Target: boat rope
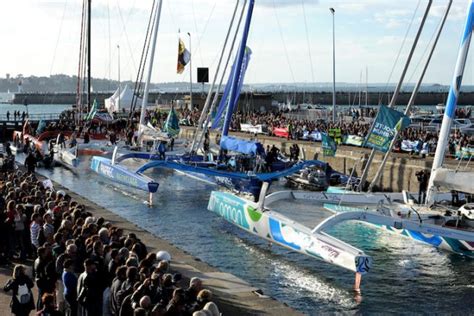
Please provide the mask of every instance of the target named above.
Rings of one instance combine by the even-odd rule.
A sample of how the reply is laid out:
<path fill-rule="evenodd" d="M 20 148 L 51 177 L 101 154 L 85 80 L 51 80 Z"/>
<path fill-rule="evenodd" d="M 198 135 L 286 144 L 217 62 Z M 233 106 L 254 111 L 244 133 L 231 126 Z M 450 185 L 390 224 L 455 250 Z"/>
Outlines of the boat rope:
<path fill-rule="evenodd" d="M 200 34 L 198 30 L 196 17 L 194 5 L 194 0 L 191 0 L 191 9 L 193 17 L 194 26 L 195 32 L 196 34 Z M 200 40 L 199 35 L 198 38 L 198 44 L 196 48 L 195 47 L 195 51 L 199 51 L 198 52 L 202 66 L 204 64 L 203 61 L 200 46 L 199 44 Z M 193 58 L 192 53 L 191 51 L 191 58 Z M 192 71 L 192 69 L 189 70 Z"/>
<path fill-rule="evenodd" d="M 86 5 L 86 0 L 83 1 L 82 14 L 81 22 L 80 41 L 79 50 L 78 73 L 77 81 L 76 98 L 76 105 L 79 111 L 78 120 L 78 124 L 81 120 L 82 114 L 82 85 L 81 80 L 83 73 L 83 62 L 84 40 L 85 19 Z"/>
<path fill-rule="evenodd" d="M 119 0 L 117 0 L 117 7 L 119 14 L 120 20 L 122 24 L 122 34 L 124 34 L 126 39 L 127 46 L 129 50 L 130 56 L 131 57 L 127 59 L 132 63 L 133 71 L 134 72 L 138 71 L 137 70 L 136 64 L 133 55 L 133 51 L 128 37 L 128 33 L 126 31 L 126 25 L 125 21 L 123 17 L 122 11 L 119 4 Z M 134 8 L 135 8 L 136 0 L 133 3 L 132 7 L 133 8 L 129 10 L 129 13 L 127 17 L 127 21 L 128 21 L 131 15 L 131 13 L 135 11 Z"/>
<path fill-rule="evenodd" d="M 396 66 L 398 63 L 403 48 L 406 42 L 407 38 L 412 26 L 419 8 L 421 1 L 422 0 L 418 0 L 418 2 L 413 14 L 410 22 L 406 31 L 404 38 L 400 47 L 393 65 L 386 84 L 384 90 L 384 91 L 388 91 L 388 87 L 393 74 Z M 382 94 L 379 98 L 379 102 L 377 103 L 381 104 L 383 96 Z"/>
<path fill-rule="evenodd" d="M 58 34 L 55 46 L 53 53 L 52 61 L 51 63 L 49 75 L 51 76 L 52 74 L 52 72 L 55 61 L 57 50 L 61 36 L 63 27 L 63 24 L 64 20 L 68 5 L 68 0 L 66 0 L 64 4 L 63 12 L 62 15 L 59 27 Z"/>
<path fill-rule="evenodd" d="M 138 70 L 131 102 L 130 109 L 129 120 L 126 128 L 131 128 L 132 124 L 133 114 L 135 111 L 139 93 L 140 93 L 142 78 L 143 80 L 144 70 L 149 50 L 151 35 L 151 29 L 154 24 L 155 18 L 155 14 L 154 13 L 156 9 L 156 0 L 153 0 L 152 6 L 147 27 L 145 34 L 145 40 L 140 59 L 139 69 Z"/>
<path fill-rule="evenodd" d="M 279 19 L 275 2 L 275 0 L 272 0 L 273 5 L 273 9 L 277 24 L 277 25 L 284 50 L 287 62 L 290 72 L 290 74 L 292 78 L 293 84 L 296 84 L 294 73 L 291 65 L 289 56 L 285 41 L 284 39 L 282 30 Z"/>
<path fill-rule="evenodd" d="M 433 33 L 422 54 L 421 55 L 412 73 L 407 82 L 411 82 L 411 81 L 414 76 L 424 57 L 430 48 L 433 41 L 437 33 L 437 31 L 440 27 L 443 22 L 443 17 L 441 17 L 441 19 L 436 28 L 435 28 Z"/>
<path fill-rule="evenodd" d="M 108 30 L 108 51 L 109 55 L 108 70 L 108 79 L 109 77 L 108 84 L 108 89 L 110 92 L 111 88 L 111 79 L 112 81 L 111 72 L 111 67 L 112 53 L 111 36 L 111 32 L 110 13 L 110 8 L 109 1 L 107 1 L 107 10 Z"/>
<path fill-rule="evenodd" d="M 315 78 L 313 65 L 311 49 L 309 37 L 308 27 L 307 22 L 305 6 L 304 4 L 305 0 L 301 0 L 303 13 L 304 22 L 306 37 L 308 52 L 310 65 L 312 84 L 316 83 L 315 82 Z M 311 97 L 310 99 L 312 104 L 312 94 L 310 91 L 310 95 Z"/>

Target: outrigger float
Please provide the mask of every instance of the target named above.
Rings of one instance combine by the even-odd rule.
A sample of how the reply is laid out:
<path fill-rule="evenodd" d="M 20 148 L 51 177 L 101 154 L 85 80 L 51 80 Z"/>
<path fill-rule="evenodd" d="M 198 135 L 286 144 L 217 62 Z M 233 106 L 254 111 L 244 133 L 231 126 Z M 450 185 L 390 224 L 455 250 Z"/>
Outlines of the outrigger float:
<path fill-rule="evenodd" d="M 149 193 L 149 202 L 150 207 L 153 203 L 153 193 L 157 192 L 159 185 L 160 184 L 142 173 L 145 169 L 143 167 L 136 171 L 131 171 L 126 167 L 118 164 L 115 160 L 117 153 L 117 149 L 115 149 L 113 154 L 112 159 L 96 156 L 92 157 L 90 168 L 100 175 L 114 182 L 135 188 Z"/>

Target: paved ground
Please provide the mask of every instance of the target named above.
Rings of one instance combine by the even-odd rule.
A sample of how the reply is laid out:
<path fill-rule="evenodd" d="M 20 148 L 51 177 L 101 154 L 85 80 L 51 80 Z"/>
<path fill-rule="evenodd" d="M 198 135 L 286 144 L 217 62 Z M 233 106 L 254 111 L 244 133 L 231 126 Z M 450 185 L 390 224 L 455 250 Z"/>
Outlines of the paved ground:
<path fill-rule="evenodd" d="M 284 304 L 273 299 L 265 296 L 255 294 L 253 291 L 257 290 L 244 281 L 230 274 L 222 272 L 179 249 L 168 242 L 159 238 L 129 222 L 117 215 L 95 204 L 90 201 L 55 184 L 56 188 L 66 191 L 76 200 L 85 205 L 87 210 L 94 214 L 97 217 L 102 217 L 113 224 L 124 229 L 127 232 L 134 232 L 145 243 L 150 251 L 167 250 L 172 256 L 171 268 L 176 272 L 183 274 L 183 286 L 187 285 L 187 280 L 192 277 L 197 276 L 204 280 L 204 286 L 212 291 L 216 299 L 217 304 L 224 315 L 282 315 L 286 316 L 301 315 Z M 0 291 L 0 315 L 9 315 L 9 304 L 11 295 Z M 11 276 L 13 266 L 0 266 L 0 285 L 3 289 L 3 286 Z M 36 290 L 34 293 L 36 299 Z"/>

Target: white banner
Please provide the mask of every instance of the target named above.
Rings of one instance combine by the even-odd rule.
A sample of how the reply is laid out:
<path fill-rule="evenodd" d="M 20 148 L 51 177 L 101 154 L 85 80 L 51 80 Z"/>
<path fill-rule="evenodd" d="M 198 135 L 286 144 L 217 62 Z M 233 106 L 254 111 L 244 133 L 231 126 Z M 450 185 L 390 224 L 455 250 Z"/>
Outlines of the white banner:
<path fill-rule="evenodd" d="M 263 127 L 261 124 L 257 125 L 247 124 L 240 124 L 240 128 L 242 132 L 247 132 L 257 134 L 263 134 Z"/>
<path fill-rule="evenodd" d="M 415 151 L 417 150 L 418 142 L 420 141 L 417 141 L 403 140 L 401 144 L 401 150 L 410 152 Z"/>
<path fill-rule="evenodd" d="M 309 131 L 304 131 L 303 134 L 302 139 L 306 140 L 321 141 L 322 139 L 321 133 L 317 131 L 312 131 L 314 132 L 309 133 Z"/>

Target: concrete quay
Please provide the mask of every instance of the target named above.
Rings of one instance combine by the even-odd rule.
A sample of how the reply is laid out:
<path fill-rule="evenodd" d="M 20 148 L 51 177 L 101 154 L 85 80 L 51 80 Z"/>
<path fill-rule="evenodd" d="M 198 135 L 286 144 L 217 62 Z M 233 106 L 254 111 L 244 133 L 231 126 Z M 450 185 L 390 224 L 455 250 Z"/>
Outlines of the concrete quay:
<path fill-rule="evenodd" d="M 241 279 L 231 274 L 219 271 L 218 269 L 207 264 L 163 239 L 159 238 L 106 209 L 67 189 L 54 182 L 55 189 L 67 192 L 72 198 L 85 206 L 87 211 L 91 212 L 96 218 L 102 217 L 113 225 L 124 229 L 124 233 L 135 233 L 147 247 L 149 252 L 156 252 L 162 250 L 169 252 L 172 258 L 170 266 L 173 273 L 179 273 L 184 277 L 180 285 L 186 288 L 190 278 L 199 276 L 203 281 L 204 287 L 211 290 L 215 301 L 223 315 L 279 315 L 284 316 L 303 315 L 284 304 L 266 295 L 258 295 L 254 293 L 257 289 Z M 10 315 L 10 306 L 11 294 L 0 291 L 0 315 Z M 5 285 L 12 275 L 13 265 L 0 266 L 0 286 Z M 31 276 L 32 261 L 26 263 L 28 270 Z M 37 297 L 37 288 L 34 286 L 34 296 Z"/>
<path fill-rule="evenodd" d="M 301 150 L 300 157 L 304 159 L 317 159 L 328 162 L 334 170 L 348 174 L 350 168 L 355 168 L 357 175 L 361 175 L 370 154 L 370 149 L 352 146 L 339 146 L 335 157 L 323 157 L 321 145 L 321 142 L 301 141 L 297 141 L 263 135 L 255 136 L 247 133 L 231 132 L 230 135 L 245 139 L 256 139 L 266 147 L 274 145 L 279 148 L 284 153 L 289 155 L 290 147 L 296 142 Z M 378 186 L 379 190 L 386 191 L 400 192 L 406 190 L 413 192 L 418 191 L 419 187 L 419 183 L 416 176 L 416 172 L 425 169 L 430 171 L 433 159 L 432 157 L 421 158 L 417 156 L 411 156 L 405 153 L 392 153 L 386 164 Z M 460 163 L 458 160 L 447 158 L 445 161 L 445 165 L 452 169 L 456 169 L 459 164 L 460 170 L 474 171 L 474 167 L 472 163 L 466 167 L 466 161 Z M 377 153 L 372 163 L 368 176 L 368 181 L 372 180 L 382 161 L 383 157 L 382 153 Z M 181 127 L 180 137 L 192 139 L 195 129 L 194 127 Z M 215 143 L 216 132 L 211 132 L 210 137 L 211 143 Z"/>

